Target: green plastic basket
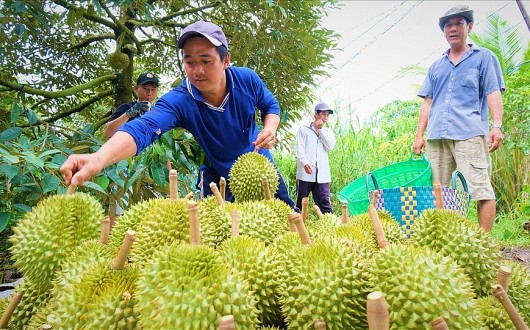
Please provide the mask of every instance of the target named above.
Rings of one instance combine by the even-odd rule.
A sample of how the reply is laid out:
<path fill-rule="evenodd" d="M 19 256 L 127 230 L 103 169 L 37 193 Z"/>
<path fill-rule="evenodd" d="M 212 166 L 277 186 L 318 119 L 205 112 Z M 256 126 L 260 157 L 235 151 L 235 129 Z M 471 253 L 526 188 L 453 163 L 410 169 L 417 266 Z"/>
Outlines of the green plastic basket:
<path fill-rule="evenodd" d="M 413 154 L 408 160 L 377 169 L 371 172 L 378 182 L 380 189 L 400 187 L 417 186 L 432 186 L 432 170 L 429 162 L 422 152 L 421 157 Z M 343 203 L 347 203 L 350 215 L 354 215 L 367 212 L 369 204 L 369 190 L 374 190 L 373 183 L 366 176 L 362 176 L 353 181 L 337 193 L 339 200 Z"/>

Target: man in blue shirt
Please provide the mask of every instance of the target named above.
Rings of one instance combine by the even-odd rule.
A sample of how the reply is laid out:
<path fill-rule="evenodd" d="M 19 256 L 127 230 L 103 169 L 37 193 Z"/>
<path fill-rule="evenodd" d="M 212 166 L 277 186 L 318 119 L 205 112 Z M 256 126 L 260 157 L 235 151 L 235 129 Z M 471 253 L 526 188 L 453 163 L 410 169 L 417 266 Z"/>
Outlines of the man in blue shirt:
<path fill-rule="evenodd" d="M 501 93 L 505 89 L 505 85 L 499 61 L 492 52 L 467 43 L 467 37 L 473 26 L 473 11 L 463 4 L 452 8 L 439 19 L 439 24 L 450 47 L 441 58 L 431 65 L 418 95 L 424 99 L 420 110 L 419 121 L 413 148 L 414 153 L 419 154 L 426 145 L 428 157 L 432 165 L 434 180 L 445 186 L 449 185 L 452 172 L 456 169 L 462 172 L 467 181 L 472 198 L 477 201 L 478 219 L 480 225 L 489 232 L 493 226 L 496 210 L 495 194 L 491 182 L 491 164 L 489 153 L 499 148 L 503 140 L 502 125 L 503 107 Z M 488 110 L 491 117 L 491 129 L 489 129 Z M 427 130 L 427 144 L 423 136 Z"/>
<path fill-rule="evenodd" d="M 139 153 L 161 136 L 165 132 L 175 127 L 182 127 L 191 132 L 198 143 L 205 152 L 207 159 L 201 166 L 199 181 L 204 196 L 210 195 L 209 182 L 218 182 L 221 176 L 230 180 L 228 174 L 232 165 L 239 156 L 248 152 L 257 151 L 273 161 L 269 150 L 276 140 L 275 136 L 280 119 L 280 108 L 278 102 L 255 72 L 247 68 L 230 66 L 230 57 L 226 38 L 220 27 L 209 22 L 200 21 L 190 25 L 183 30 L 177 44 L 182 51 L 184 68 L 187 76 L 180 85 L 162 96 L 151 110 L 139 118 L 124 125 L 96 153 L 83 155 L 71 155 L 60 169 L 67 184 L 78 185 L 98 173 L 105 167 Z M 275 196 L 297 210 L 288 193 L 286 185 L 280 175 L 280 184 Z M 264 128 L 259 132 L 255 119 L 256 108 L 260 110 Z M 232 196 L 227 188 L 227 200 L 232 200 Z"/>

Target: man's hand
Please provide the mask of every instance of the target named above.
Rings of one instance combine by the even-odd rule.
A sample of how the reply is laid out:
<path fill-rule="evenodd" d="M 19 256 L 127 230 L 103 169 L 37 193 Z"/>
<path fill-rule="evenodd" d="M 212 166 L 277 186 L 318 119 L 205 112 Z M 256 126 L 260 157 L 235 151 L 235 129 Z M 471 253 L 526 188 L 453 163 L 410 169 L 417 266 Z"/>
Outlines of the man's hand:
<path fill-rule="evenodd" d="M 310 164 L 306 164 L 305 166 L 304 164 L 304 169 L 307 174 L 312 174 L 312 166 Z"/>
<path fill-rule="evenodd" d="M 314 128 L 318 130 L 322 129 L 322 128 L 324 125 L 324 121 L 321 119 L 316 119 L 314 123 Z"/>
<path fill-rule="evenodd" d="M 67 160 L 63 164 L 60 169 L 64 180 L 67 185 L 71 184 L 77 186 L 79 186 L 94 176 L 100 173 L 103 168 L 103 166 L 100 161 L 96 154 L 74 154 L 69 156 Z"/>
<path fill-rule="evenodd" d="M 492 128 L 490 132 L 488 140 L 489 152 L 493 152 L 498 149 L 501 145 L 504 138 L 504 136 L 500 128 Z"/>
<path fill-rule="evenodd" d="M 425 142 L 425 141 L 423 137 L 421 135 L 420 137 L 416 137 L 416 138 L 413 144 L 412 151 L 414 154 L 419 155 L 423 150 L 424 152 Z"/>
<path fill-rule="evenodd" d="M 252 142 L 255 147 L 255 148 L 256 153 L 260 148 L 268 149 L 272 148 L 276 140 L 275 136 L 275 132 L 273 132 L 270 130 L 266 128 L 264 128 L 258 135 L 256 141 Z"/>
<path fill-rule="evenodd" d="M 138 102 L 130 108 L 125 112 L 129 118 L 130 119 L 132 119 L 138 116 L 140 116 L 144 114 L 148 111 L 149 111 L 151 104 L 147 101 L 142 101 Z"/>

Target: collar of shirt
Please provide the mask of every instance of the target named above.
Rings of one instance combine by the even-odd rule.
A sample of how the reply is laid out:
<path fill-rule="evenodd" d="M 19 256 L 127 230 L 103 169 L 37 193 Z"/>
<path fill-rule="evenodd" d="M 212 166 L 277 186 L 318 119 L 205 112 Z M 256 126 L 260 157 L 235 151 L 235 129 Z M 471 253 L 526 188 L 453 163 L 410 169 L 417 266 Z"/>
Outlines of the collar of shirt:
<path fill-rule="evenodd" d="M 468 51 L 462 56 L 457 64 L 461 62 L 467 58 L 474 52 L 481 50 L 478 48 L 473 44 L 468 44 L 469 48 L 470 47 Z M 448 59 L 449 59 L 449 57 L 450 49 L 447 49 L 443 54 L 444 57 Z"/>
<path fill-rule="evenodd" d="M 197 101 L 203 102 L 208 108 L 215 111 L 224 112 L 225 110 L 224 106 L 227 102 L 231 93 L 230 91 L 234 88 L 233 79 L 233 75 L 229 66 L 225 71 L 228 92 L 222 102 L 219 106 L 214 106 L 206 102 L 202 96 L 199 90 L 191 83 L 189 79 L 186 79 L 186 83 L 187 89 L 191 96 Z"/>

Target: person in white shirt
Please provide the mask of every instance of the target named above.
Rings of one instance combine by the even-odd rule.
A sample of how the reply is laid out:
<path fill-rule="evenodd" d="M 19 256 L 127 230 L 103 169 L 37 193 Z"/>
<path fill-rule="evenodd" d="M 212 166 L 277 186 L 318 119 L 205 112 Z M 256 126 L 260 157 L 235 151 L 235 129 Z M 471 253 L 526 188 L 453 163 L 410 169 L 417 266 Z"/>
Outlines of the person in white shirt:
<path fill-rule="evenodd" d="M 308 125 L 302 125 L 298 130 L 296 139 L 297 175 L 297 197 L 296 206 L 301 209 L 302 199 L 309 196 L 311 192 L 315 203 L 323 213 L 333 213 L 330 197 L 330 191 L 331 177 L 329 163 L 328 152 L 333 149 L 336 143 L 335 137 L 332 131 L 328 128 L 324 127 L 333 111 L 326 103 L 320 103 L 315 106 L 315 111 L 314 120 Z"/>

